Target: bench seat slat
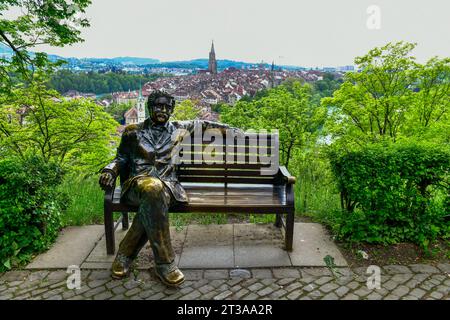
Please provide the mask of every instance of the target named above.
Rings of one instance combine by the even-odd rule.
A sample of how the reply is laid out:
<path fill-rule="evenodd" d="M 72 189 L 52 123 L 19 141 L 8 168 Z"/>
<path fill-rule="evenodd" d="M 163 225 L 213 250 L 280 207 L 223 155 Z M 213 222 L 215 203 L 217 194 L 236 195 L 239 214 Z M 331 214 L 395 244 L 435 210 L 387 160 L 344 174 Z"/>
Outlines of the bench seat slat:
<path fill-rule="evenodd" d="M 190 201 L 186 204 L 171 208 L 171 212 L 205 212 L 209 211 L 216 212 L 252 212 L 256 213 L 277 212 L 285 212 L 288 207 L 284 186 L 262 185 L 258 185 L 255 187 L 251 187 L 235 185 L 227 188 L 220 184 L 193 184 L 184 186 Z M 120 203 L 120 188 L 116 188 L 115 195 L 113 201 L 113 206 L 115 210 L 123 210 L 128 207 Z M 137 208 L 129 208 L 134 210 Z"/>

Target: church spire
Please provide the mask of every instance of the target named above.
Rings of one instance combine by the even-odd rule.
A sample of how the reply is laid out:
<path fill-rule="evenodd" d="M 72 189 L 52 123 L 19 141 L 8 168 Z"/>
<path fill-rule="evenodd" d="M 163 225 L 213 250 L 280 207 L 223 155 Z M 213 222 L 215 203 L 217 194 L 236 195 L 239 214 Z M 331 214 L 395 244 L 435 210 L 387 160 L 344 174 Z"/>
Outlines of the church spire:
<path fill-rule="evenodd" d="M 208 71 L 212 74 L 217 74 L 217 63 L 215 55 L 214 44 L 214 43 L 212 40 L 211 50 L 209 54 Z"/>

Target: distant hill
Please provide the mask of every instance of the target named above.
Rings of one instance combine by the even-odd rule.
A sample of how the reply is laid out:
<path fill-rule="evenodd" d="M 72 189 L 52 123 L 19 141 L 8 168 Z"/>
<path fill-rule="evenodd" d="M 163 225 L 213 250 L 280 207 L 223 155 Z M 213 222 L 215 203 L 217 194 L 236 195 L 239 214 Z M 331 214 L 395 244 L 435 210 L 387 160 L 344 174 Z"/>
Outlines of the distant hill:
<path fill-rule="evenodd" d="M 82 69 L 96 69 L 101 68 L 101 66 L 131 67 L 136 66 L 148 68 L 169 68 L 192 69 L 208 69 L 208 59 L 198 59 L 177 61 L 165 62 L 153 58 L 131 57 L 99 58 L 86 58 L 64 57 L 58 55 L 48 54 L 49 61 L 66 60 L 70 68 L 82 67 Z M 261 63 L 252 63 L 229 60 L 223 59 L 225 60 L 217 60 L 217 65 L 219 70 L 223 70 L 232 67 L 239 69 L 259 66 Z M 0 43 L 0 55 L 12 55 L 13 51 L 8 47 Z M 293 66 L 276 66 L 285 69 L 301 69 L 301 67 Z M 261 64 L 266 68 L 271 67 L 268 63 Z M 32 51 L 30 55 L 34 55 Z"/>

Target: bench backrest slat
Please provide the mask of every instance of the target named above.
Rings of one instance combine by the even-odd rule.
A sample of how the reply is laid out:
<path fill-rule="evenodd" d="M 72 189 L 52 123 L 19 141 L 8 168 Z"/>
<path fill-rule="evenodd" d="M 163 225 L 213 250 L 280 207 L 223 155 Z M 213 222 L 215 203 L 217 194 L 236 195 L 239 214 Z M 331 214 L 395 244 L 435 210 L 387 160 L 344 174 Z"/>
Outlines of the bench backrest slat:
<path fill-rule="evenodd" d="M 278 136 L 270 134 L 246 134 L 245 140 L 236 138 L 227 140 L 225 136 L 220 142 L 214 139 L 204 139 L 198 142 L 192 137 L 181 144 L 182 148 L 180 154 L 182 161 L 178 168 L 178 177 L 181 182 L 241 183 L 250 184 L 273 184 L 276 174 L 276 170 L 268 170 L 274 166 L 270 163 L 277 159 L 278 153 Z M 278 169 L 278 162 L 276 166 Z"/>

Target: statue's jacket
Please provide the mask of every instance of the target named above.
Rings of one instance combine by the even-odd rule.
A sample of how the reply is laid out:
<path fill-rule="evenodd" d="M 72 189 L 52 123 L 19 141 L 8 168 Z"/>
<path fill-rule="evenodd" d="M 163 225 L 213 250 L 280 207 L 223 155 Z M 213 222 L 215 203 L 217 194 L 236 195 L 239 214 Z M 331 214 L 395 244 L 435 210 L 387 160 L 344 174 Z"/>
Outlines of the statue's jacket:
<path fill-rule="evenodd" d="M 102 172 L 111 171 L 116 177 L 120 175 L 121 187 L 121 199 L 123 199 L 135 180 L 147 176 L 158 178 L 167 186 L 176 201 L 181 202 L 188 202 L 188 197 L 184 189 L 178 180 L 176 173 L 177 161 L 175 160 L 183 138 L 191 134 L 198 129 L 202 131 L 209 129 L 227 129 L 230 127 L 223 124 L 207 121 L 196 120 L 192 121 L 175 121 L 167 122 L 163 125 L 155 125 L 149 117 L 144 122 L 126 127 L 122 135 L 115 159 L 104 168 Z"/>

